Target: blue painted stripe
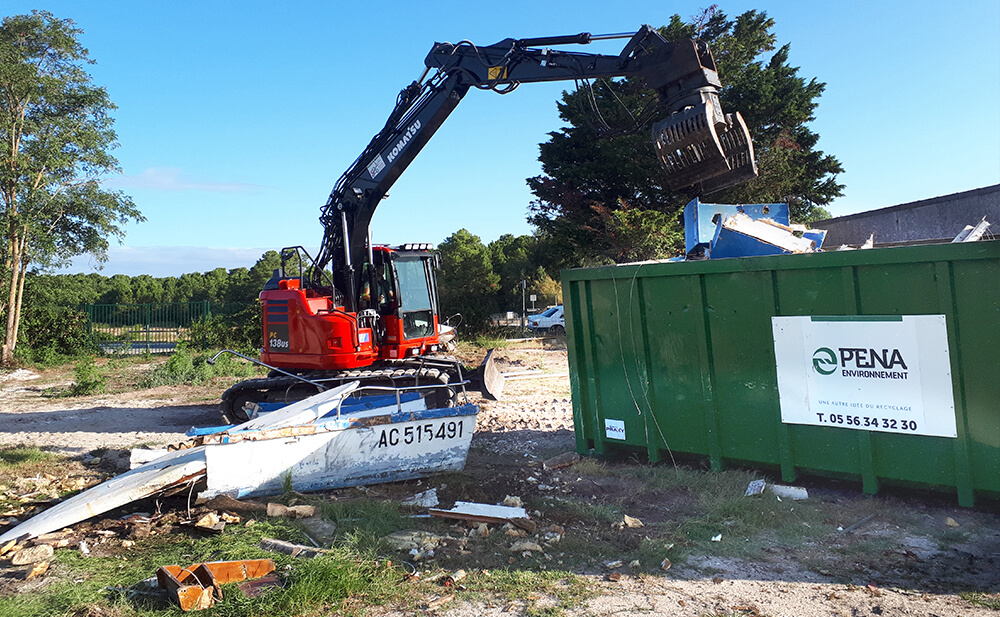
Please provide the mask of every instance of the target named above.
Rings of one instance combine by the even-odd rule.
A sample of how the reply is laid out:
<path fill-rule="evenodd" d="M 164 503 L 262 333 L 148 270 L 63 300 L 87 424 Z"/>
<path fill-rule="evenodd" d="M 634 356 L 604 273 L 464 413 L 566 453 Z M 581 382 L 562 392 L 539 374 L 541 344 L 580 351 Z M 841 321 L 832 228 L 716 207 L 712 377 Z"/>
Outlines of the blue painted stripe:
<path fill-rule="evenodd" d="M 392 424 L 413 421 L 429 420 L 452 417 L 461 417 L 479 414 L 479 407 L 475 405 L 463 405 L 463 406 L 406 412 L 394 412 L 386 414 Z M 333 417 L 325 422 L 317 422 L 315 426 L 329 429 L 334 428 L 350 428 L 356 426 L 364 426 L 364 421 L 353 421 L 349 418 L 338 419 Z M 213 427 L 197 428 L 193 427 L 187 431 L 186 435 L 190 437 L 209 435 L 223 432 L 234 427 L 236 425 L 226 425 Z M 243 432 L 255 432 L 261 429 L 251 429 Z M 364 411 L 357 408 L 355 411 Z"/>

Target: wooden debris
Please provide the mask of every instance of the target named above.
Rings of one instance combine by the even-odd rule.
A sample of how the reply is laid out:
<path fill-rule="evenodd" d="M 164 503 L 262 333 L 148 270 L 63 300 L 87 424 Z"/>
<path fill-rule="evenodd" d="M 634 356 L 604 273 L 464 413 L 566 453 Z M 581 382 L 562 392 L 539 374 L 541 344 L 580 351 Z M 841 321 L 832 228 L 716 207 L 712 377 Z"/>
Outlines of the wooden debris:
<path fill-rule="evenodd" d="M 512 552 L 542 552 L 543 550 L 541 546 L 535 542 L 528 540 L 521 540 L 514 543 L 509 550 Z"/>
<path fill-rule="evenodd" d="M 871 514 L 856 522 L 845 529 L 843 531 L 844 534 L 848 534 L 855 530 L 861 526 L 875 518 L 876 514 Z"/>
<path fill-rule="evenodd" d="M 78 536 L 72 531 L 68 529 L 61 530 L 63 531 L 42 534 L 33 539 L 32 544 L 35 545 L 47 544 L 55 548 L 62 548 L 78 542 Z"/>
<path fill-rule="evenodd" d="M 12 539 L 0 546 L 0 558 L 15 550 L 18 544 L 18 539 Z"/>
<path fill-rule="evenodd" d="M 238 500 L 226 495 L 218 495 L 202 503 L 195 502 L 199 505 L 203 505 L 211 509 L 232 512 L 267 512 L 267 505 L 259 502 L 246 500 Z"/>
<path fill-rule="evenodd" d="M 49 567 L 49 563 L 47 561 L 43 561 L 36 564 L 31 568 L 25 571 L 24 576 L 24 580 L 30 580 L 39 576 L 43 575 L 47 571 Z"/>
<path fill-rule="evenodd" d="M 311 505 L 307 505 L 285 506 L 282 504 L 272 502 L 267 504 L 267 508 L 266 512 L 268 517 L 277 517 L 298 519 L 305 518 L 314 517 L 316 513 L 316 507 Z"/>
<path fill-rule="evenodd" d="M 576 464 L 581 461 L 581 456 L 575 452 L 567 452 L 544 461 L 543 465 L 544 469 L 550 470 L 568 467 Z"/>
<path fill-rule="evenodd" d="M 438 597 L 427 602 L 423 608 L 426 610 L 434 610 L 439 608 L 445 604 L 452 601 L 456 598 L 455 594 L 449 594 L 447 595 Z"/>
<path fill-rule="evenodd" d="M 21 549 L 12 555 L 11 560 L 12 565 L 19 566 L 32 564 L 51 559 L 54 553 L 53 547 L 46 544 Z"/>
<path fill-rule="evenodd" d="M 527 518 L 513 518 L 509 519 L 510 523 L 517 527 L 521 528 L 529 533 L 533 533 L 537 528 L 537 524 L 533 521 Z"/>

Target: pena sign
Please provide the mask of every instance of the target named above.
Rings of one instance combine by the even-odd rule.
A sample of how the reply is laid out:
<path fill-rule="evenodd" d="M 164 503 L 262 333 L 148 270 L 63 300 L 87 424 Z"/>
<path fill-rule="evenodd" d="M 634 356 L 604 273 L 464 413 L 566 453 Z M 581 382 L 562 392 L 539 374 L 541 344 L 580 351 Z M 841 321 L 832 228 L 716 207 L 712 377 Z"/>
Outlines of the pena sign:
<path fill-rule="evenodd" d="M 914 316 L 892 316 L 772 317 L 772 324 L 782 422 L 887 432 L 947 437 L 957 437 L 946 321 L 944 315 L 918 315 Z"/>

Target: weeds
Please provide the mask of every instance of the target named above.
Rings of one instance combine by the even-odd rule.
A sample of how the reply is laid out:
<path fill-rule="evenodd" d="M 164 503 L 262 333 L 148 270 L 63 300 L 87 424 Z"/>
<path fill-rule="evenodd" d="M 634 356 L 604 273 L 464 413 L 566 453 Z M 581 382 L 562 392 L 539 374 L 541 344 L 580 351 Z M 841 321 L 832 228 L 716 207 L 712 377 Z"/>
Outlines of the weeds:
<path fill-rule="evenodd" d="M 17 473 L 21 471 L 23 467 L 47 463 L 53 463 L 61 459 L 57 455 L 39 449 L 35 447 L 25 446 L 15 446 L 0 449 L 0 471 L 12 473 Z"/>
<path fill-rule="evenodd" d="M 75 380 L 69 391 L 69 396 L 82 396 L 94 394 L 103 394 L 106 390 L 106 379 L 100 370 L 96 365 L 93 356 L 77 361 L 74 367 L 74 372 Z"/>
<path fill-rule="evenodd" d="M 995 610 L 1000 610 L 1000 593 L 963 592 L 959 592 L 959 596 L 966 601 L 976 605 Z"/>
<path fill-rule="evenodd" d="M 207 363 L 211 355 L 207 353 L 193 353 L 186 345 L 181 344 L 165 363 L 155 368 L 138 381 L 139 388 L 149 388 L 166 385 L 190 384 L 195 385 L 207 382 L 217 377 L 250 378 L 258 375 L 258 371 L 253 364 L 235 360 L 229 355 L 220 356 L 214 364 Z"/>
<path fill-rule="evenodd" d="M 399 573 L 382 558 L 340 547 L 314 559 L 302 559 L 266 552 L 258 548 L 261 537 L 274 537 L 298 542 L 305 539 L 287 522 L 263 518 L 250 527 L 233 525 L 221 536 L 179 539 L 175 536 L 153 536 L 140 541 L 117 556 L 82 558 L 77 551 L 56 551 L 54 567 L 69 574 L 30 594 L 0 597 L 0 615 L 17 615 L 25 617 L 80 614 L 165 616 L 179 614 L 176 608 L 156 597 L 133 593 L 161 565 L 192 563 L 205 560 L 274 559 L 286 586 L 253 598 L 247 598 L 234 589 L 225 592 L 224 615 L 235 617 L 266 614 L 281 615 L 325 613 L 350 614 L 358 612 L 361 606 L 381 605 L 404 597 L 411 591 L 398 588 Z"/>

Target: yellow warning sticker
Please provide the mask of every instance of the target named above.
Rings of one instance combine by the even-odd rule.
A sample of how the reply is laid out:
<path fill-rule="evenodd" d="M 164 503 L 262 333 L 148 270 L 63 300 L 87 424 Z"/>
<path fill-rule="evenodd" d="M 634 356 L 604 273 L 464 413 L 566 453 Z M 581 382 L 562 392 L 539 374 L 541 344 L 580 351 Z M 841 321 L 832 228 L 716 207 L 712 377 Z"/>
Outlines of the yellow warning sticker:
<path fill-rule="evenodd" d="M 505 66 L 498 66 L 496 67 L 489 67 L 488 72 L 488 80 L 496 80 L 505 79 L 507 75 Z"/>

